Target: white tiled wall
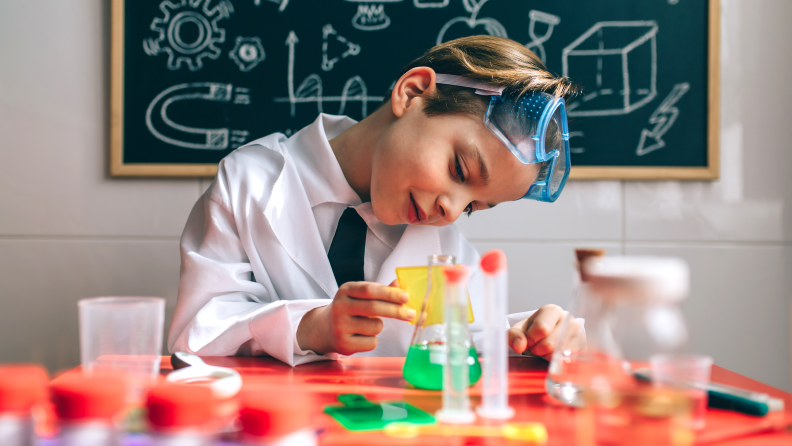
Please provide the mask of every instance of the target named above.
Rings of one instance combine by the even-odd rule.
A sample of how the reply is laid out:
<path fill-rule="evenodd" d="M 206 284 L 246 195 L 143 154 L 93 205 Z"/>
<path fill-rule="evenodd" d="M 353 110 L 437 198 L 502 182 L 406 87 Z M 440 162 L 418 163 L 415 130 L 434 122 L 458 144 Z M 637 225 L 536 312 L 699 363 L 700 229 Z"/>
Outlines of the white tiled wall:
<path fill-rule="evenodd" d="M 527 310 L 549 302 L 568 305 L 573 247 L 600 246 L 612 253 L 672 255 L 686 258 L 693 271 L 693 294 L 685 308 L 698 350 L 715 356 L 716 363 L 781 388 L 791 390 L 792 216 L 792 56 L 792 2 L 775 0 L 723 0 L 722 75 L 722 179 L 715 182 L 572 182 L 556 204 L 509 203 L 459 222 L 459 227 L 481 251 L 498 246 L 510 257 L 511 311 Z M 0 361 L 40 361 L 57 370 L 78 364 L 76 299 L 100 295 L 159 295 L 174 305 L 179 270 L 178 239 L 191 205 L 208 185 L 206 180 L 114 179 L 107 175 L 109 60 L 109 2 L 104 0 L 5 0 L 0 3 L 0 213 Z"/>

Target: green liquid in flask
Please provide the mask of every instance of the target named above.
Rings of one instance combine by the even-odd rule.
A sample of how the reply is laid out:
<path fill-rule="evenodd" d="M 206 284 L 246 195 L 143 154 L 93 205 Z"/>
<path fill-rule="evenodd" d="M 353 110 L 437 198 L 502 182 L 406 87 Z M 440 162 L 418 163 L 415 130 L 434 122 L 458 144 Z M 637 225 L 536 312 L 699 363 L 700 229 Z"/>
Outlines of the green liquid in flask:
<path fill-rule="evenodd" d="M 442 390 L 443 386 L 443 365 L 445 361 L 445 353 L 443 344 L 423 344 L 419 345 L 414 345 L 409 347 L 403 370 L 403 376 L 408 382 L 418 388 L 429 390 Z M 473 386 L 479 379 L 481 375 L 481 368 L 475 348 L 471 346 L 468 357 L 469 369 L 469 378 L 470 386 Z"/>

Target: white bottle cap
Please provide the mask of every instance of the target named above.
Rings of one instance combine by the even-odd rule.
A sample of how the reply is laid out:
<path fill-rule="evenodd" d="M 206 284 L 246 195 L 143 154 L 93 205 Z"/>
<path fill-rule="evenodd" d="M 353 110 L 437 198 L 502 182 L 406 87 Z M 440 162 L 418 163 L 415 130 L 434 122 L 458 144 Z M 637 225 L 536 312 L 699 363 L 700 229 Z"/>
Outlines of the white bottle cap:
<path fill-rule="evenodd" d="M 591 290 L 600 297 L 607 300 L 618 299 L 625 299 L 648 302 L 678 302 L 687 298 L 690 290 L 690 277 L 689 268 L 686 262 L 677 258 L 624 256 L 622 257 L 596 257 L 586 260 L 583 266 Z"/>

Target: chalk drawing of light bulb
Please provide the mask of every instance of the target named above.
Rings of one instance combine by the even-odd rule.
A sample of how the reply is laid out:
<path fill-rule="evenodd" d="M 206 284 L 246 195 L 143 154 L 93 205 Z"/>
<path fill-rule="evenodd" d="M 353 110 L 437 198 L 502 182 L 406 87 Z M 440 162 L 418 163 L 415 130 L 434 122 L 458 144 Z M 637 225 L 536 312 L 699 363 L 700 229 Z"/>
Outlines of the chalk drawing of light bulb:
<path fill-rule="evenodd" d="M 547 13 L 535 10 L 531 10 L 529 13 L 530 22 L 529 27 L 529 36 L 531 37 L 532 41 L 525 45 L 527 49 L 533 50 L 544 64 L 546 61 L 546 53 L 543 44 L 545 42 L 551 37 L 555 26 L 559 24 L 561 20 L 560 17 Z M 544 34 L 539 37 L 536 33 L 536 23 L 546 24 L 547 28 Z"/>
<path fill-rule="evenodd" d="M 401 2 L 404 0 L 345 0 L 346 2 L 359 3 L 357 12 L 352 19 L 352 25 L 357 29 L 365 31 L 374 31 L 387 28 L 391 24 L 391 19 L 385 14 L 384 3 L 394 3 Z"/>

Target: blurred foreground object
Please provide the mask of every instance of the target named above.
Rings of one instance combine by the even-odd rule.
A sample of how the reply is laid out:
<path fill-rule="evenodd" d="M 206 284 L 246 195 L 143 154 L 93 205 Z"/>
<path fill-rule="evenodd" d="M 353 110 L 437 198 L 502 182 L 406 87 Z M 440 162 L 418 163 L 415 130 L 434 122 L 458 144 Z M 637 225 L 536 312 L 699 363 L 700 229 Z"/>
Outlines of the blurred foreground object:
<path fill-rule="evenodd" d="M 120 376 L 99 374 L 87 375 L 68 374 L 60 377 L 53 381 L 50 386 L 51 397 L 58 417 L 60 430 L 59 437 L 61 446 L 109 446 L 118 444 L 119 434 L 114 424 L 125 406 L 127 385 Z"/>
<path fill-rule="evenodd" d="M 595 442 L 613 444 L 647 444 L 652 441 L 661 444 L 689 444 L 693 438 L 689 421 L 694 400 L 685 390 L 675 386 L 654 387 L 635 378 L 632 373 L 634 365 L 646 365 L 654 355 L 686 353 L 689 333 L 679 305 L 689 294 L 689 269 L 681 259 L 644 257 L 605 257 L 593 256 L 584 261 L 581 270 L 582 280 L 577 301 L 567 317 L 567 322 L 574 317 L 584 318 L 588 348 L 583 351 L 574 351 L 566 347 L 568 342 L 566 330 L 562 331 L 561 339 L 553 355 L 546 382 L 548 394 L 564 404 L 593 410 Z"/>
<path fill-rule="evenodd" d="M 35 424 L 33 414 L 35 407 L 46 400 L 46 386 L 49 378 L 46 370 L 41 366 L 29 364 L 15 364 L 11 365 L 0 366 L 0 445 L 7 446 L 30 446 L 34 445 L 35 434 L 34 430 Z"/>

